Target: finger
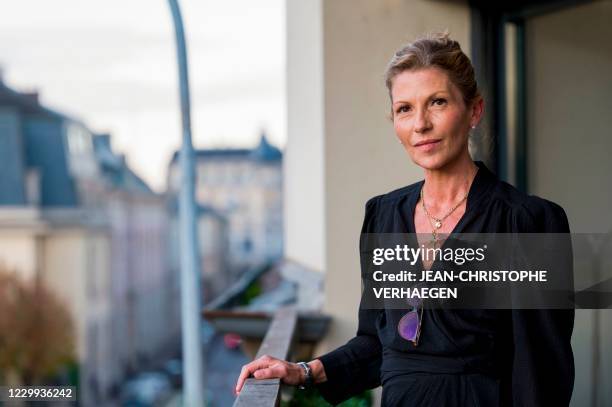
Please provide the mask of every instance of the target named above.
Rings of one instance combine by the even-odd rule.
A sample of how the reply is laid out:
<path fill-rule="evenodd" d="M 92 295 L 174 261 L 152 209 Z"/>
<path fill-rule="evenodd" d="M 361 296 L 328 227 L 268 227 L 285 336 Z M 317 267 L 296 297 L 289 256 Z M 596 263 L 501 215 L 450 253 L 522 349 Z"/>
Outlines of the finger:
<path fill-rule="evenodd" d="M 274 369 L 270 368 L 264 368 L 266 369 L 261 369 L 254 372 L 253 375 L 256 379 L 266 379 L 278 377 L 279 376 L 275 376 L 275 372 Z"/>
<path fill-rule="evenodd" d="M 257 379 L 283 378 L 286 374 L 286 370 L 282 364 L 277 364 L 267 367 L 269 368 L 260 369 L 254 372 L 253 376 Z"/>
<path fill-rule="evenodd" d="M 251 373 L 248 365 L 245 365 L 241 370 L 241 372 L 238 378 L 235 389 L 236 393 L 239 393 L 243 387 L 244 381 L 248 378 Z"/>
<path fill-rule="evenodd" d="M 238 394 L 242 388 L 245 380 L 254 372 L 262 368 L 266 368 L 271 362 L 267 359 L 260 358 L 244 366 L 243 367 L 239 376 L 235 389 Z"/>

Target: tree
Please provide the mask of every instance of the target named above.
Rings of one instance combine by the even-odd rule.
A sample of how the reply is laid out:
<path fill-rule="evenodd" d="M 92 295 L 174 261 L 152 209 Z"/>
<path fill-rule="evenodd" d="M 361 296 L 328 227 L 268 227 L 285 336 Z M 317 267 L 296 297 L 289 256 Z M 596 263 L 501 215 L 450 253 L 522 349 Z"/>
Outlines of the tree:
<path fill-rule="evenodd" d="M 74 328 L 69 311 L 62 301 L 38 279 L 31 281 L 23 281 L 17 273 L 0 266 L 0 372 L 5 372 L 4 380 L 9 380 L 9 376 L 19 384 L 29 385 L 42 383 L 44 379 L 58 372 L 60 368 L 74 361 Z"/>

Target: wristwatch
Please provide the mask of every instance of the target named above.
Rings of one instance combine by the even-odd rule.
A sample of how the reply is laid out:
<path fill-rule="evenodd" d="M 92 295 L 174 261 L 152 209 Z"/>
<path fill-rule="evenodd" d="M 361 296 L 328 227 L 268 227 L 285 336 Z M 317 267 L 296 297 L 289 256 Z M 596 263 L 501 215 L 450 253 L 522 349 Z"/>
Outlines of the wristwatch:
<path fill-rule="evenodd" d="M 313 383 L 312 369 L 310 367 L 306 362 L 298 362 L 297 364 L 303 369 L 305 374 L 305 378 L 304 383 L 299 386 L 300 389 L 306 389 L 311 387 Z"/>

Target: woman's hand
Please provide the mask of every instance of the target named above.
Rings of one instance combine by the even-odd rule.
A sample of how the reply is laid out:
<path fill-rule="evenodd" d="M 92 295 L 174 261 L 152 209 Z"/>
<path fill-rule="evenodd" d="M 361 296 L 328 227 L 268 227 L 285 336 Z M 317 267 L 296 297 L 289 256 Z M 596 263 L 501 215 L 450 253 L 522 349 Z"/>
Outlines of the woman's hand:
<path fill-rule="evenodd" d="M 257 379 L 261 379 L 280 378 L 283 383 L 290 385 L 299 385 L 305 382 L 305 374 L 304 369 L 296 364 L 265 355 L 245 365 L 244 365 L 239 376 L 235 389 L 236 395 L 240 392 L 244 384 L 244 381 L 252 375 Z M 318 383 L 326 380 L 326 378 L 323 366 L 319 360 L 317 359 L 308 363 L 312 370 L 313 382 Z"/>

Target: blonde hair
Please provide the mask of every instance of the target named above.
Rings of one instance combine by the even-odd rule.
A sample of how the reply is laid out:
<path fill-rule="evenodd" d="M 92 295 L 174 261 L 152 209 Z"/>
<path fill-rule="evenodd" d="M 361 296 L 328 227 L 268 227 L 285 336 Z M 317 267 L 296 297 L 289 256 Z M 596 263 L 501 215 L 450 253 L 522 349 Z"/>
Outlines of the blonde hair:
<path fill-rule="evenodd" d="M 391 90 L 395 76 L 405 71 L 416 70 L 434 67 L 444 70 L 453 84 L 460 90 L 466 105 L 470 104 L 480 97 L 480 93 L 475 77 L 474 69 L 470 60 L 463 52 L 458 42 L 451 39 L 449 33 L 445 31 L 431 34 L 421 37 L 399 49 L 394 55 L 390 61 L 385 72 L 385 82 L 391 99 Z"/>

